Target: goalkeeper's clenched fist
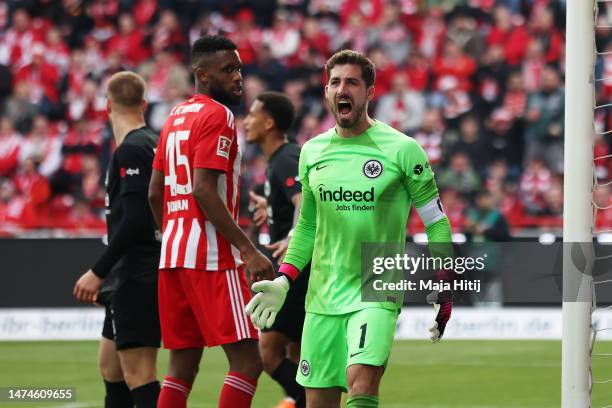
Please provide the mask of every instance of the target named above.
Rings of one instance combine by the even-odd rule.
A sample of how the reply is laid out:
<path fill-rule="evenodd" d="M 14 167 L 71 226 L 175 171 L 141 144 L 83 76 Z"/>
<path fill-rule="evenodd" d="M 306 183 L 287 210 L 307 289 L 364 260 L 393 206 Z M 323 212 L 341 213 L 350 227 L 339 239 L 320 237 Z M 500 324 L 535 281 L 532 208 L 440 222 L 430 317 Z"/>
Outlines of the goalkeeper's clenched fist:
<path fill-rule="evenodd" d="M 289 280 L 286 276 L 282 275 L 271 281 L 266 280 L 254 283 L 251 288 L 256 294 L 247 305 L 245 309 L 246 313 L 250 315 L 253 325 L 260 329 L 269 328 L 273 325 L 278 312 L 281 308 L 284 302 L 290 286 Z"/>

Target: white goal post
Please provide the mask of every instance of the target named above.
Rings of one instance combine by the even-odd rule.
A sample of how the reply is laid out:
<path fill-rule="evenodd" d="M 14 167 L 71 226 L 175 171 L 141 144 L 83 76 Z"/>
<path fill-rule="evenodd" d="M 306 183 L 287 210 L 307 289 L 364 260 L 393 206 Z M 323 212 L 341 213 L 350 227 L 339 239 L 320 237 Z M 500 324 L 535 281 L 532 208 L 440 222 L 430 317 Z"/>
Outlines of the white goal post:
<path fill-rule="evenodd" d="M 568 243 L 564 245 L 563 280 L 564 294 L 563 305 L 562 360 L 562 408 L 590 408 L 590 391 L 591 385 L 590 370 L 591 364 L 590 351 L 592 296 L 591 279 L 576 269 L 571 260 L 570 243 L 583 243 L 584 253 L 588 251 L 586 243 L 591 243 L 593 238 L 593 210 L 592 206 L 593 172 L 594 67 L 596 55 L 594 33 L 596 0 L 567 0 L 566 9 L 566 65 L 565 88 L 564 209 L 563 241 Z M 580 298 L 566 298 L 569 288 L 578 293 Z"/>

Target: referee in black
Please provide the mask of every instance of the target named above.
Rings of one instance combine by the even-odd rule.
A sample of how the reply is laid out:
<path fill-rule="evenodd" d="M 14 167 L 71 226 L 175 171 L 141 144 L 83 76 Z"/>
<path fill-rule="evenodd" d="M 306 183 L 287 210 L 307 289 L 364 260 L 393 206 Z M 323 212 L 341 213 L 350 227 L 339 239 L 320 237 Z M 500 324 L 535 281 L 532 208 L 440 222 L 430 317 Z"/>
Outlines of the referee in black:
<path fill-rule="evenodd" d="M 299 149 L 294 143 L 289 143 L 286 134 L 294 118 L 294 108 L 291 102 L 285 95 L 275 92 L 264 92 L 257 97 L 250 108 L 244 123 L 247 143 L 257 143 L 268 160 L 267 176 L 264 186 L 264 197 L 251 192 L 251 200 L 255 202 L 254 223 L 261 227 L 267 220 L 272 244 L 266 247 L 272 251 L 273 261 L 280 265 L 288 246 L 289 238 L 298 217 L 302 199 L 301 186 L 298 175 Z M 265 371 L 278 383 L 282 386 L 287 397 L 276 406 L 280 408 L 305 407 L 305 391 L 295 380 L 298 367 L 300 344 L 305 314 L 304 306 L 309 274 L 308 266 L 300 275 L 287 294 L 287 300 L 279 312 L 273 326 L 261 334 L 259 344 Z"/>
<path fill-rule="evenodd" d="M 74 286 L 74 295 L 79 301 L 104 304 L 106 312 L 99 354 L 99 367 L 106 386 L 105 408 L 137 407 L 142 408 L 156 408 L 160 386 L 157 378 L 156 365 L 157 352 L 160 345 L 160 332 L 157 296 L 157 274 L 161 244 L 157 238 L 156 225 L 148 205 L 147 194 L 155 148 L 158 136 L 145 125 L 144 115 L 147 105 L 144 99 L 145 83 L 142 77 L 127 71 L 114 74 L 108 81 L 107 94 L 107 109 L 117 147 L 108 168 L 105 182 L 107 191 L 105 203 L 109 245 L 93 267 L 81 276 Z"/>

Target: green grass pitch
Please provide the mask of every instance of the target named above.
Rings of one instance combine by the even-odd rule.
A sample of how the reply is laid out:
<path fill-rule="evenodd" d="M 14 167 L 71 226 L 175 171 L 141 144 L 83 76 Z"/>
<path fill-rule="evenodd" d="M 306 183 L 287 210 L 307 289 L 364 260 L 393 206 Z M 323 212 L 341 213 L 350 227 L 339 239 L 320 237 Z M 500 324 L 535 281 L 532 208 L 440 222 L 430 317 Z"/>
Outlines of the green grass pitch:
<path fill-rule="evenodd" d="M 487 408 L 560 407 L 561 342 L 556 341 L 443 341 L 434 345 L 424 341 L 397 341 L 394 346 L 389 365 L 381 386 L 381 408 Z M 68 403 L 0 403 L 2 407 L 86 408 L 102 406 L 103 386 L 96 367 L 97 342 L 0 342 L 0 387 L 13 386 L 76 386 L 77 402 Z M 227 366 L 221 348 L 205 350 L 198 378 L 191 395 L 189 406 L 193 408 L 214 408 Z M 254 408 L 272 408 L 282 395 L 279 387 L 263 374 L 253 404 Z M 593 371 L 596 379 L 612 379 L 612 357 L 593 357 Z M 593 391 L 593 408 L 612 404 L 612 384 L 596 385 Z M 612 341 L 597 344 L 595 352 L 612 354 Z M 162 351 L 159 358 L 159 376 L 163 376 L 167 363 L 167 351 Z"/>

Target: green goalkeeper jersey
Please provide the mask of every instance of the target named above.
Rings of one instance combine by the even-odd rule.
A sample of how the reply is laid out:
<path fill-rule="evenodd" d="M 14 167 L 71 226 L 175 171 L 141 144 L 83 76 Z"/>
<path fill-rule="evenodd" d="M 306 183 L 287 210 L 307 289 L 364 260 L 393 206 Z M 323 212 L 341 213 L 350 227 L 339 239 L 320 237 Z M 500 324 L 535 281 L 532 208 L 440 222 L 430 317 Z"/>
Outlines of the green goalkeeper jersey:
<path fill-rule="evenodd" d="M 361 301 L 361 243 L 404 243 L 406 238 L 406 225 L 411 205 L 424 206 L 439 195 L 426 154 L 417 141 L 376 120 L 373 125 L 360 135 L 350 138 L 340 137 L 334 128 L 308 141 L 300 151 L 299 174 L 303 192 L 303 200 L 299 217 L 283 262 L 291 264 L 301 270 L 312 259 L 310 279 L 306 299 L 306 310 L 311 313 L 330 314 L 346 314 L 369 307 L 397 309 L 399 305 L 390 302 L 366 303 Z M 441 217 L 435 224 L 443 226 L 434 241 L 450 242 L 450 227 L 438 201 Z M 428 237 L 432 240 L 428 225 Z"/>

